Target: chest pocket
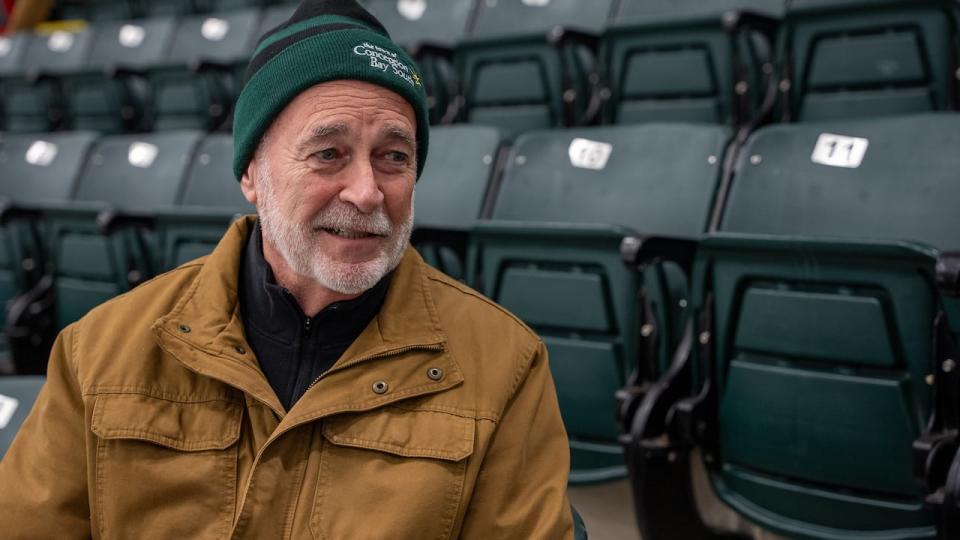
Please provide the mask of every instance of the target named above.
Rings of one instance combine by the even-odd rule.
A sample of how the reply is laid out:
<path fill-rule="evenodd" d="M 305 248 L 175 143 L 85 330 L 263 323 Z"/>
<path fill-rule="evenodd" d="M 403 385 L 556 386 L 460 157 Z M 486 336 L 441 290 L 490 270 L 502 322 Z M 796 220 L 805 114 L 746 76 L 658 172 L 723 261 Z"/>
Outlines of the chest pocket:
<path fill-rule="evenodd" d="M 237 448 L 243 409 L 239 403 L 227 400 L 180 402 L 136 394 L 110 394 L 97 397 L 92 419 L 92 431 L 97 436 L 96 505 L 93 518 L 102 538 L 185 538 L 208 539 L 225 538 L 229 534 L 234 512 L 236 485 Z"/>
<path fill-rule="evenodd" d="M 462 494 L 467 460 L 474 452 L 475 420 L 441 412 L 410 410 L 389 407 L 368 413 L 339 416 L 325 421 L 323 428 L 323 444 L 311 528 L 315 539 L 423 538 L 428 539 L 448 538 L 456 519 Z"/>

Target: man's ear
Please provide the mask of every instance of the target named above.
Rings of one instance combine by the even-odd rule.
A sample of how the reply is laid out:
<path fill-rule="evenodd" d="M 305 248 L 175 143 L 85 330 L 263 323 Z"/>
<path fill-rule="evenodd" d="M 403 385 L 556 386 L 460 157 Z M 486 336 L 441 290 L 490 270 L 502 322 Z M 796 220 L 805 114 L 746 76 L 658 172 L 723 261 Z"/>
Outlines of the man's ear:
<path fill-rule="evenodd" d="M 254 176 L 256 168 L 254 164 L 254 160 L 252 160 L 248 165 L 247 169 L 240 181 L 240 187 L 244 196 L 249 203 L 256 206 L 257 202 L 257 197 L 256 193 Z"/>

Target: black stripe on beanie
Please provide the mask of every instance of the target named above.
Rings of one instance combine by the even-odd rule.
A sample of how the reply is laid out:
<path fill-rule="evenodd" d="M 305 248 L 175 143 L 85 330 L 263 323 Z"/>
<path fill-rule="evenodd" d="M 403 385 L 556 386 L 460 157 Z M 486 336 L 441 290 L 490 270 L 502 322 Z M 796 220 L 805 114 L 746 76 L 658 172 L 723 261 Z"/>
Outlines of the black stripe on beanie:
<path fill-rule="evenodd" d="M 346 23 L 332 23 L 308 28 L 271 44 L 265 48 L 252 59 L 245 72 L 244 77 L 245 82 L 250 80 L 264 64 L 287 47 L 299 41 L 315 35 L 333 31 L 353 28 L 358 29 L 367 29 L 359 24 L 355 25 Z M 276 30 L 279 31 L 284 28 L 282 26 Z"/>

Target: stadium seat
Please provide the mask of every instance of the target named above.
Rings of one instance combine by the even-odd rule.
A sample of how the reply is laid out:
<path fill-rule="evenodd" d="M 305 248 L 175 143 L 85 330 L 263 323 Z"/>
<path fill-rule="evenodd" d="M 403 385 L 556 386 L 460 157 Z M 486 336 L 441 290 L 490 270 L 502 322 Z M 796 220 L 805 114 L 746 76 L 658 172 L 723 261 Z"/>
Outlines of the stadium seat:
<path fill-rule="evenodd" d="M 35 400 L 43 385 L 45 378 L 40 376 L 24 376 L 20 377 L 0 377 L 0 461 L 13 441 L 17 432 L 29 413 Z"/>
<path fill-rule="evenodd" d="M 140 16 L 140 2 L 136 0 L 59 0 L 53 12 L 52 20 L 66 20 L 79 19 L 91 21 L 125 20 Z"/>
<path fill-rule="evenodd" d="M 48 34 L 36 34 L 30 39 L 22 60 L 22 69 L 18 76 L 4 76 L 2 98 L 5 118 L 4 129 L 13 132 L 39 132 L 50 131 L 58 127 L 64 119 L 62 88 L 58 76 L 84 65 L 92 45 L 94 34 L 89 29 L 84 28 L 74 31 L 59 30 Z"/>
<path fill-rule="evenodd" d="M 443 120 L 449 104 L 456 97 L 456 81 L 452 63 L 453 49 L 465 36 L 474 11 L 474 0 L 446 0 L 442 2 L 428 2 L 424 0 L 370 0 L 364 5 L 387 29 L 394 41 L 405 47 L 419 66 L 427 93 L 430 110 L 431 122 L 437 123 Z"/>
<path fill-rule="evenodd" d="M 95 25 L 96 36 L 89 59 L 82 70 L 78 70 L 63 78 L 70 122 L 73 129 L 89 129 L 107 133 L 138 131 L 146 127 L 145 111 L 149 100 L 149 89 L 141 70 L 161 62 L 166 56 L 171 46 L 176 22 L 173 18 L 163 17 L 134 21 L 118 21 L 102 22 Z"/>
<path fill-rule="evenodd" d="M 266 7 L 276 3 L 269 0 L 209 0 L 210 13 L 219 13 L 250 8 Z"/>
<path fill-rule="evenodd" d="M 171 269 L 191 260 L 208 254 L 220 240 L 236 215 L 255 213 L 255 208 L 247 202 L 232 171 L 233 147 L 232 136 L 224 134 L 209 135 L 200 143 L 188 172 L 183 194 L 176 209 L 162 209 L 158 213 L 158 229 L 163 246 L 163 268 Z"/>
<path fill-rule="evenodd" d="M 431 129 L 432 148 L 424 171 L 417 184 L 416 195 L 415 228 L 412 241 L 414 245 L 429 264 L 458 279 L 466 279 L 466 258 L 468 234 L 475 221 L 481 218 L 490 184 L 497 162 L 502 138 L 496 129 L 484 126 L 444 126 Z"/>
<path fill-rule="evenodd" d="M 18 32 L 11 35 L 0 35 L 0 77 L 18 74 L 21 70 L 23 57 L 25 53 L 32 34 L 27 32 Z"/>
<path fill-rule="evenodd" d="M 557 0 L 550 2 L 534 2 L 522 0 L 501 0 L 497 2 L 480 2 L 471 36 L 459 46 L 455 56 L 458 75 L 463 90 L 461 115 L 467 122 L 498 126 L 509 139 L 523 131 L 587 123 L 599 110 L 591 111 L 593 83 L 597 82 L 594 65 L 596 41 L 607 20 L 612 2 L 608 0 L 585 2 L 578 0 Z"/>
<path fill-rule="evenodd" d="M 730 132 L 726 127 L 673 124 L 646 125 L 533 132 L 518 137 L 507 164 L 490 220 L 479 222 L 472 232 L 469 282 L 537 330 L 546 344 L 571 447 L 571 482 L 593 482 L 622 477 L 625 472 L 614 415 L 615 393 L 639 364 L 653 377 L 666 362 L 665 353 L 676 342 L 687 297 L 682 273 L 675 268 L 653 265 L 643 274 L 634 273 L 621 261 L 621 242 L 630 235 L 687 237 L 693 241 L 705 233 Z M 641 326 L 657 327 L 646 342 L 641 344 Z M 642 351 L 659 341 L 652 354 L 639 360 Z"/>
<path fill-rule="evenodd" d="M 960 141 L 960 114 L 926 115 L 771 126 L 757 131 L 741 154 L 720 229 L 699 243 L 693 275 L 693 309 L 698 323 L 689 355 L 681 355 L 662 386 L 694 380 L 693 396 L 670 403 L 645 403 L 646 408 L 673 409 L 671 422 L 660 430 L 635 422 L 629 458 L 638 474 L 634 478 L 642 537 L 653 540 L 691 533 L 698 519 L 691 500 L 685 512 L 667 493 L 680 492 L 690 444 L 701 449 L 713 489 L 723 502 L 755 523 L 778 534 L 799 538 L 935 538 L 935 518 L 951 516 L 955 527 L 960 521 L 954 497 L 960 493 L 960 478 L 947 470 L 960 471 L 956 355 L 960 324 L 960 271 L 958 221 L 952 206 L 960 194 L 960 157 L 952 150 Z"/>
<path fill-rule="evenodd" d="M 45 211 L 51 225 L 47 242 L 56 266 L 56 319 L 58 329 L 78 319 L 90 309 L 152 276 L 157 271 L 158 249 L 156 237 L 142 227 L 151 224 L 156 209 L 167 208 L 177 204 L 194 150 L 201 138 L 201 133 L 194 131 L 170 131 L 136 136 L 113 135 L 102 138 L 94 148 L 78 183 L 72 202 L 66 206 Z"/>
<path fill-rule="evenodd" d="M 676 121 L 741 124 L 757 114 L 763 98 L 769 93 L 771 100 L 776 94 L 772 73 L 771 55 L 776 43 L 776 27 L 783 14 L 784 0 L 728 0 L 705 2 L 701 0 L 622 0 L 602 40 L 601 57 L 609 93 L 604 116 L 608 123 L 635 123 L 655 121 Z M 766 77 L 762 69 L 765 63 L 767 67 Z"/>
<path fill-rule="evenodd" d="M 141 0 L 139 14 L 142 17 L 164 17 L 169 16 L 174 17 L 185 16 L 197 13 L 202 13 L 207 12 L 209 0 L 164 0 L 160 1 L 152 0 Z"/>
<path fill-rule="evenodd" d="M 954 80 L 957 68 L 956 2 L 936 0 L 794 0 L 786 14 L 779 55 L 782 59 L 782 98 L 785 120 L 798 121 L 905 114 L 955 108 Z"/>
<path fill-rule="evenodd" d="M 38 343 L 30 339 L 35 326 L 43 326 L 43 321 L 36 318 L 17 302 L 39 282 L 48 262 L 43 242 L 46 231 L 45 223 L 35 211 L 43 206 L 62 204 L 71 197 L 89 150 L 97 136 L 88 132 L 73 132 L 36 135 L 6 135 L 0 145 L 0 203 L 0 303 L 5 307 L 0 316 L 0 356 L 6 357 L 20 373 L 41 372 L 44 362 L 36 362 L 31 353 Z M 9 311 L 15 324 L 6 325 Z"/>
<path fill-rule="evenodd" d="M 153 91 L 154 125 L 156 129 L 202 129 L 211 131 L 220 127 L 230 113 L 238 91 L 237 82 L 250 58 L 260 22 L 260 10 L 250 9 L 226 13 L 192 16 L 181 20 L 174 37 L 173 45 L 163 65 L 148 70 L 148 78 Z"/>

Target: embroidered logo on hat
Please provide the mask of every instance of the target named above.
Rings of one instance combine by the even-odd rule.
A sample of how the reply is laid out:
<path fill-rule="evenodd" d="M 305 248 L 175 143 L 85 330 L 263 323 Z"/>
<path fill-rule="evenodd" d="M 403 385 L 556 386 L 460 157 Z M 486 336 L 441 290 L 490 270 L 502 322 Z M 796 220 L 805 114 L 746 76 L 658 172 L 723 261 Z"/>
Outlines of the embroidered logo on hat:
<path fill-rule="evenodd" d="M 370 62 L 370 67 L 386 72 L 389 70 L 395 75 L 406 81 L 412 86 L 421 86 L 421 80 L 418 74 L 408 65 L 401 60 L 396 53 L 384 48 L 366 42 L 354 46 L 353 51 L 357 56 L 368 57 Z"/>

